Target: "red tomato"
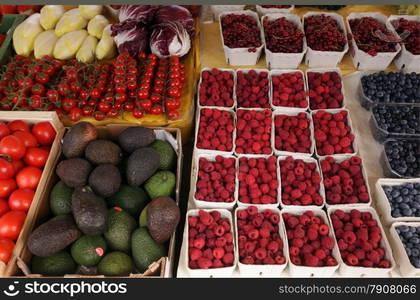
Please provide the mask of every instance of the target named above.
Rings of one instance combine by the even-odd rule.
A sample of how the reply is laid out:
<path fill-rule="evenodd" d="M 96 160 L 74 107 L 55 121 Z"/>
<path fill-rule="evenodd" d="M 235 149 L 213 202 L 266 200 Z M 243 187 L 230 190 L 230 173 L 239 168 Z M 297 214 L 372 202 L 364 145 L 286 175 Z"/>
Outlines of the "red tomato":
<path fill-rule="evenodd" d="M 5 238 L 10 239 L 14 241 L 16 241 L 19 235 L 24 223 L 27 214 L 21 211 L 9 211 L 1 217 L 0 218 L 0 238 Z"/>
<path fill-rule="evenodd" d="M 36 147 L 38 144 L 38 142 L 35 136 L 29 132 L 23 131 L 17 131 L 12 134 L 17 137 L 22 141 L 26 148 L 27 147 Z"/>
<path fill-rule="evenodd" d="M 16 181 L 13 179 L 9 179 L 5 180 L 0 180 L 0 197 L 2 198 L 6 198 L 17 188 Z"/>
<path fill-rule="evenodd" d="M 27 188 L 32 189 L 36 189 L 40 180 L 42 173 L 42 171 L 38 168 L 31 166 L 27 166 L 29 167 L 25 167 L 17 173 L 16 178 L 16 182 L 19 188 L 23 189 Z"/>
<path fill-rule="evenodd" d="M 53 142 L 55 138 L 56 134 L 56 132 L 52 125 L 48 122 L 42 122 L 35 124 L 32 129 L 32 132 L 35 136 L 40 144 L 45 145 L 51 145 Z"/>
<path fill-rule="evenodd" d="M 9 206 L 6 200 L 1 198 L 0 199 L 0 217 L 2 216 L 10 210 Z"/>
<path fill-rule="evenodd" d="M 0 140 L 0 153 L 2 154 L 9 155 L 12 159 L 16 159 L 17 160 L 23 157 L 25 153 L 25 147 L 23 142 L 17 137 L 13 135 L 9 135 Z"/>
<path fill-rule="evenodd" d="M 25 121 L 19 120 L 14 120 L 8 124 L 9 129 L 13 132 L 18 131 L 23 131 L 30 132 L 30 130 L 29 125 L 24 122 Z"/>
<path fill-rule="evenodd" d="M 30 189 L 17 189 L 10 195 L 8 203 L 11 210 L 20 211 L 27 212 L 29 209 L 31 204 L 35 193 L 34 190 Z"/>
<path fill-rule="evenodd" d="M 6 265 L 10 259 L 11 256 L 15 245 L 13 241 L 9 239 L 0 239 L 0 261 L 4 262 Z"/>
<path fill-rule="evenodd" d="M 14 167 L 15 171 L 15 174 L 19 171 L 24 167 L 24 164 L 22 160 L 13 160 L 12 163 Z"/>
<path fill-rule="evenodd" d="M 14 175 L 16 171 L 14 165 L 10 162 L 4 158 L 0 158 L 0 179 L 11 179 Z"/>
<path fill-rule="evenodd" d="M 24 160 L 27 165 L 41 168 L 44 167 L 48 158 L 49 153 L 50 152 L 45 149 L 39 148 L 28 148 L 25 155 Z"/>
<path fill-rule="evenodd" d="M 1 139 L 6 136 L 10 134 L 10 130 L 8 126 L 3 122 L 0 122 L 0 139 Z"/>

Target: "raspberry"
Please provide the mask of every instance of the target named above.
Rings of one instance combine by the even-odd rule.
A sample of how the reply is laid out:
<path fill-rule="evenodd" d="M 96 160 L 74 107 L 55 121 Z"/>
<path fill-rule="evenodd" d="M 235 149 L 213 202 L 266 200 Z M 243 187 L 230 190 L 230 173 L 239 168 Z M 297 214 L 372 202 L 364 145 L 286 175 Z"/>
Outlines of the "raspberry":
<path fill-rule="evenodd" d="M 210 259 L 203 257 L 202 257 L 198 259 L 197 263 L 199 268 L 202 269 L 208 269 L 212 267 L 212 261 Z"/>
<path fill-rule="evenodd" d="M 307 254 L 304 259 L 305 265 L 308 266 L 314 267 L 318 266 L 319 260 L 319 258 L 318 257 L 313 255 Z"/>
<path fill-rule="evenodd" d="M 346 259 L 347 264 L 352 265 L 350 266 L 355 266 L 359 264 L 359 259 L 353 254 L 349 254 Z"/>
<path fill-rule="evenodd" d="M 233 264 L 234 258 L 234 257 L 232 253 L 226 253 L 223 257 L 222 261 L 223 261 L 224 264 L 228 266 Z"/>
<path fill-rule="evenodd" d="M 216 259 L 220 259 L 223 258 L 224 254 L 225 254 L 225 250 L 222 248 L 221 247 L 213 249 L 213 255 Z"/>
<path fill-rule="evenodd" d="M 318 238 L 318 234 L 317 230 L 311 229 L 312 228 L 308 229 L 307 233 L 306 233 L 309 240 L 316 240 Z"/>

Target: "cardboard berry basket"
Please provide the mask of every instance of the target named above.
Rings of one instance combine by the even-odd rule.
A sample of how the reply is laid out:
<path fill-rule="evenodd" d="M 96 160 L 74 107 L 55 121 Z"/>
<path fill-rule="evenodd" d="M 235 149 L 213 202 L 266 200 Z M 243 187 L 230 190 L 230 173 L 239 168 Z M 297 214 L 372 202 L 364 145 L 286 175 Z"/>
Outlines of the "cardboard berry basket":
<path fill-rule="evenodd" d="M 354 156 L 358 156 L 361 160 L 361 169 L 369 197 L 369 201 L 367 203 L 363 203 L 359 202 L 360 203 L 338 204 L 329 204 L 327 200 L 327 198 L 325 198 L 326 202 L 325 204 L 327 209 L 330 208 L 354 208 L 358 209 L 359 208 L 370 207 L 372 204 L 372 194 L 370 190 L 370 185 L 369 185 L 367 173 L 365 168 L 364 165 L 362 157 L 359 155 L 352 155 Z M 340 163 L 345 160 L 351 158 L 352 156 L 349 157 L 345 156 L 332 156 L 336 162 Z M 320 166 L 321 166 L 321 162 L 327 158 L 329 156 L 324 156 L 326 157 L 318 158 Z M 322 176 L 322 180 L 325 181 L 325 177 L 321 169 Z M 325 188 L 325 193 L 327 192 Z"/>
<path fill-rule="evenodd" d="M 353 37 L 350 42 L 350 55 L 352 59 L 355 68 L 361 70 L 383 70 L 387 68 L 398 54 L 401 50 L 401 46 L 397 43 L 395 52 L 378 52 L 376 56 L 372 56 L 365 52 L 359 49 Z M 349 24 L 349 20 L 356 19 L 364 17 L 372 17 L 376 19 L 387 27 L 387 29 L 391 31 L 396 38 L 399 37 L 395 30 L 390 23 L 386 17 L 386 16 L 381 13 L 375 12 L 368 12 L 364 13 L 350 13 L 347 17 L 346 21 L 349 34 L 353 35 Z"/>
<path fill-rule="evenodd" d="M 259 108 L 245 107 L 239 105 L 238 98 L 239 98 L 237 94 L 238 80 L 238 72 L 243 72 L 244 74 L 248 74 L 251 70 L 255 71 L 258 74 L 265 72 L 267 73 L 268 85 L 269 85 L 268 94 L 268 99 L 270 104 L 271 102 L 271 96 L 270 89 L 271 75 L 270 71 L 268 69 L 256 68 L 239 68 L 241 69 L 236 69 L 235 84 L 235 108 L 238 109 L 257 109 Z M 267 107 L 264 109 L 266 109 L 271 107 Z"/>
<path fill-rule="evenodd" d="M 237 266 L 238 258 L 236 249 L 237 247 L 235 240 L 233 241 L 234 247 L 234 261 L 232 266 L 219 268 L 201 269 L 193 269 L 189 268 L 189 239 L 188 235 L 189 233 L 188 216 L 198 216 L 199 212 L 199 209 L 193 209 L 187 211 L 186 222 L 184 227 L 184 231 L 183 242 L 182 247 L 180 255 L 180 264 L 183 264 L 186 270 L 190 277 L 210 278 L 213 277 L 231 277 L 233 272 Z M 221 213 L 221 217 L 228 219 L 231 226 L 231 231 L 235 236 L 235 230 L 232 216 L 231 212 L 225 209 L 205 209 L 205 211 L 209 213 L 213 211 L 218 211 Z"/>
<path fill-rule="evenodd" d="M 308 86 L 307 78 L 304 72 L 300 70 L 290 69 L 287 69 L 283 70 L 271 70 L 270 73 L 270 103 L 273 110 L 282 109 L 280 110 L 293 112 L 295 111 L 300 112 L 309 110 L 309 98 L 308 94 L 306 96 L 306 98 L 308 102 L 307 106 L 303 108 L 297 107 L 277 106 L 273 104 L 274 85 L 272 81 L 273 76 L 276 76 L 284 74 L 290 74 L 299 73 L 301 74 L 304 81 L 304 89 L 306 93 L 308 93 Z"/>
<path fill-rule="evenodd" d="M 309 93 L 310 88 L 310 84 L 308 78 L 308 73 L 320 73 L 322 74 L 328 72 L 336 72 L 340 76 L 342 85 L 341 92 L 343 96 L 342 106 L 339 108 L 345 108 L 346 106 L 346 98 L 345 91 L 344 87 L 343 76 L 341 72 L 340 68 L 316 68 L 314 69 L 307 69 L 305 72 L 305 81 L 308 89 L 308 93 Z M 311 102 L 309 95 L 308 95 L 309 103 L 309 110 L 311 110 L 310 107 L 310 100 Z M 326 110 L 331 110 L 327 108 Z"/>
<path fill-rule="evenodd" d="M 211 9 L 215 21 L 219 21 L 220 14 L 227 11 L 233 12 L 236 11 L 243 11 L 246 5 L 211 5 Z"/>
<path fill-rule="evenodd" d="M 329 155 L 322 155 L 318 154 L 317 148 L 315 144 L 315 152 L 316 156 L 318 159 L 322 159 L 328 156 L 339 157 L 345 157 L 349 158 L 350 157 L 358 154 L 357 138 L 355 133 L 350 114 L 350 111 L 347 109 L 318 109 L 320 110 L 315 110 L 311 111 L 311 116 L 314 123 L 315 118 L 315 114 L 319 111 L 324 111 L 328 113 L 336 114 L 340 112 L 341 111 L 347 111 L 347 123 L 350 128 L 350 133 L 352 133 L 355 137 L 352 143 L 353 152 L 351 153 L 341 153 Z M 314 136 L 314 141 L 316 145 L 316 140 Z M 315 127 L 315 122 L 314 124 L 314 129 Z"/>
<path fill-rule="evenodd" d="M 251 158 L 251 157 L 255 158 L 256 157 L 263 157 L 273 155 L 273 150 L 269 154 L 258 154 L 252 153 L 248 154 L 242 153 L 237 153 L 236 150 L 236 146 L 233 147 L 235 148 L 234 154 L 237 156 L 242 156 Z M 239 110 L 253 111 L 257 111 L 272 110 L 269 108 L 240 108 L 236 110 L 236 116 Z M 236 140 L 238 137 L 237 131 L 238 129 L 236 127 L 235 132 L 235 137 L 234 144 L 236 145 Z M 270 149 L 274 149 L 272 144 Z M 270 138 L 271 140 L 271 134 L 270 132 Z M 272 141 L 270 140 L 270 145 Z M 273 118 L 273 113 L 272 116 Z"/>
<path fill-rule="evenodd" d="M 290 7 L 288 8 L 265 8 L 261 6 L 263 5 L 256 5 L 256 10 L 259 15 L 263 16 L 263 15 L 279 13 L 287 14 L 292 12 L 291 11 L 294 9 L 294 5 L 290 5 Z"/>
<path fill-rule="evenodd" d="M 236 115 L 234 111 L 232 109 L 220 107 L 197 107 L 196 118 L 195 134 L 194 149 L 194 157 L 195 157 L 200 154 L 207 154 L 212 155 L 216 154 L 225 155 L 231 155 L 234 153 L 235 145 L 236 133 L 236 129 L 235 129 L 233 130 L 232 135 L 232 149 L 229 151 L 221 151 L 217 150 L 205 149 L 198 148 L 197 144 L 198 142 L 198 137 L 200 126 L 200 121 L 201 111 L 204 109 L 216 109 L 220 111 L 226 111 L 232 114 L 233 118 L 233 126 L 236 128 Z"/>
<path fill-rule="evenodd" d="M 420 222 L 396 222 L 391 225 L 390 230 L 390 242 L 394 251 L 395 260 L 399 268 L 400 273 L 404 277 L 420 277 L 420 268 L 416 268 L 416 267 L 412 265 L 407 254 L 404 246 L 396 230 L 397 227 L 403 225 L 407 226 L 420 227 Z"/>
<path fill-rule="evenodd" d="M 385 249 L 385 258 L 391 262 L 391 268 L 379 268 L 369 267 L 351 266 L 346 264 L 343 260 L 340 252 L 338 257 L 340 261 L 340 267 L 338 271 L 339 275 L 346 277 L 389 277 L 391 271 L 395 268 L 395 263 L 392 250 L 387 238 L 386 234 L 382 225 L 379 217 L 375 210 L 371 207 L 328 207 L 328 216 L 330 224 L 332 224 L 331 215 L 333 212 L 339 209 L 347 213 L 351 211 L 352 209 L 356 209 L 361 212 L 370 212 L 372 215 L 372 219 L 377 221 L 378 225 L 381 230 L 381 234 L 382 238 L 380 242 L 380 246 Z M 337 244 L 337 237 L 336 239 L 334 228 L 332 228 L 333 236 Z"/>
<path fill-rule="evenodd" d="M 288 68 L 296 69 L 298 68 L 307 50 L 306 36 L 303 37 L 303 45 L 301 53 L 280 53 L 270 51 L 267 47 L 265 37 L 264 20 L 271 21 L 284 17 L 288 21 L 296 25 L 303 32 L 304 32 L 302 24 L 300 18 L 296 15 L 292 14 L 276 13 L 271 13 L 267 14 L 264 14 L 261 18 L 262 29 L 263 35 L 264 48 L 265 52 L 266 66 L 270 69 L 290 69 Z"/>
<path fill-rule="evenodd" d="M 406 49 L 404 42 L 401 42 L 401 51 L 396 57 L 394 62 L 398 69 L 403 70 L 409 71 L 414 70 L 420 71 L 420 54 L 413 54 Z M 396 29 L 393 23 L 403 18 L 407 20 L 412 21 L 420 22 L 420 15 L 391 15 L 388 19 L 392 26 Z"/>
<path fill-rule="evenodd" d="M 274 152 L 275 155 L 279 156 L 283 156 L 306 157 L 313 157 L 315 149 L 314 128 L 313 123 L 312 116 L 309 112 L 290 111 L 286 108 L 284 109 L 273 110 L 273 117 L 272 130 L 271 141 Z M 311 143 L 310 152 L 306 153 L 300 152 L 292 152 L 280 150 L 276 148 L 275 139 L 276 136 L 275 117 L 279 115 L 296 116 L 301 113 L 305 113 L 309 121 L 310 137 Z"/>
<path fill-rule="evenodd" d="M 204 71 L 210 71 L 213 69 L 211 68 L 203 68 L 200 73 L 200 79 L 198 84 L 197 93 L 197 107 L 201 109 L 202 107 L 211 108 L 219 109 L 220 108 L 235 109 L 236 105 L 236 74 L 235 70 L 231 69 L 221 68 L 216 68 L 221 71 L 226 71 L 232 74 L 233 78 L 233 82 L 234 82 L 232 98 L 234 102 L 232 106 L 228 107 L 224 106 L 214 106 L 202 105 L 201 103 L 200 94 L 200 90 L 202 82 L 202 75 Z"/>
<path fill-rule="evenodd" d="M 395 222 L 420 222 L 420 217 L 393 217 L 391 213 L 391 205 L 384 191 L 383 186 L 397 186 L 402 185 L 406 183 L 420 183 L 420 178 L 408 179 L 397 179 L 385 178 L 381 178 L 377 180 L 375 187 L 376 187 L 375 193 L 376 199 L 376 208 L 381 218 L 385 225 L 390 225 Z"/>
<path fill-rule="evenodd" d="M 234 201 L 230 202 L 213 202 L 201 200 L 196 198 L 195 195 L 197 190 L 197 186 L 199 166 L 199 162 L 200 158 L 204 158 L 210 161 L 215 161 L 218 155 L 222 156 L 226 158 L 235 158 L 235 169 L 237 165 L 237 159 L 235 156 L 227 154 L 199 154 L 193 158 L 194 162 L 192 171 L 191 184 L 192 184 L 191 188 L 193 203 L 196 208 L 205 209 L 203 208 L 210 209 L 221 209 L 232 210 L 237 202 L 238 196 L 238 184 L 239 186 L 238 180 L 236 175 L 235 178 L 235 182 Z"/>
<path fill-rule="evenodd" d="M 290 259 L 289 248 L 289 243 L 287 237 L 287 231 L 285 223 L 283 226 L 284 233 L 282 234 L 286 237 L 285 242 L 285 254 L 289 262 L 289 271 L 290 277 L 322 277 L 326 278 L 334 276 L 333 275 L 339 267 L 341 262 L 339 258 L 340 256 L 338 247 L 336 241 L 332 250 L 332 256 L 338 261 L 336 266 L 314 267 L 294 265 Z M 300 209 L 288 209 L 286 208 L 281 210 L 281 219 L 284 224 L 283 214 L 288 213 L 295 215 L 301 215 L 308 210 L 313 212 L 315 216 L 319 216 L 323 219 L 325 224 L 329 226 L 329 236 L 334 238 L 332 226 L 325 212 L 321 209 L 310 209 L 303 207 L 298 208 Z"/>
<path fill-rule="evenodd" d="M 257 159 L 262 158 L 267 159 L 271 156 L 274 156 L 272 155 L 239 155 L 236 162 L 236 167 L 237 171 L 236 175 L 237 187 L 238 194 L 237 192 L 237 203 L 238 207 L 243 208 L 245 208 L 249 206 L 254 206 L 258 208 L 259 209 L 273 209 L 278 208 L 280 204 L 281 190 L 281 184 L 280 170 L 277 163 L 276 172 L 277 180 L 279 183 L 277 190 L 277 199 L 276 203 L 270 204 L 263 204 L 245 203 L 240 201 L 239 190 L 240 185 L 239 178 L 239 174 L 240 158 L 243 157 L 247 158 L 247 159 L 251 158 L 255 158 Z"/>
<path fill-rule="evenodd" d="M 175 231 L 170 238 L 168 249 L 168 256 L 160 258 L 158 261 L 152 263 L 149 267 L 143 274 L 139 273 L 134 273 L 124 277 L 131 278 L 154 277 L 159 278 L 172 277 L 173 273 L 173 269 L 175 245 Z M 179 195 L 181 175 L 182 165 L 182 146 L 180 129 L 172 128 L 153 128 L 155 132 L 157 139 L 162 140 L 166 140 L 173 147 L 177 154 L 176 180 L 175 197 L 175 201 L 179 206 Z M 50 192 L 54 185 L 59 180 L 55 174 L 55 165 L 50 170 L 50 179 L 44 190 L 43 196 L 40 200 L 35 219 L 35 227 L 41 225 L 49 215 L 49 198 Z M 98 136 L 99 139 L 106 139 L 117 140 L 119 133 L 128 127 L 139 126 L 134 124 L 110 124 L 102 126 L 97 126 Z M 30 269 L 30 264 L 32 255 L 25 243 L 23 250 L 19 256 L 17 264 L 24 276 L 33 278 L 46 277 L 39 274 L 33 274 Z M 87 276 L 76 274 L 65 274 L 64 278 L 103 278 L 103 275 L 91 276 Z M 58 142 L 58 154 L 56 164 L 60 157 L 62 152 L 62 145 Z M 28 233 L 28 235 L 32 232 L 32 228 Z"/>
<path fill-rule="evenodd" d="M 271 210 L 279 215 L 279 235 L 283 242 L 283 255 L 285 258 L 285 263 L 280 265 L 279 264 L 267 265 L 259 264 L 261 265 L 253 264 L 245 264 L 240 262 L 239 255 L 238 230 L 238 220 L 237 213 L 239 212 L 237 211 L 247 209 L 243 207 L 235 208 L 234 216 L 234 220 L 236 252 L 236 257 L 238 257 L 238 267 L 239 273 L 241 277 L 252 277 L 256 278 L 261 277 L 278 277 L 282 274 L 286 267 L 288 262 L 288 258 L 285 254 L 285 234 L 284 225 L 281 216 L 280 209 L 276 208 L 271 208 Z M 262 212 L 267 208 L 262 208 L 258 208 L 258 212 Z"/>
<path fill-rule="evenodd" d="M 4 122 L 10 122 L 16 120 L 21 120 L 31 125 L 41 122 L 47 121 L 53 126 L 56 132 L 56 136 L 53 143 L 46 163 L 43 170 L 38 186 L 36 190 L 29 210 L 21 231 L 18 238 L 15 242 L 15 246 L 10 259 L 7 265 L 0 261 L 0 277 L 7 277 L 15 275 L 18 271 L 17 260 L 24 250 L 27 240 L 35 225 L 35 223 L 38 218 L 39 211 L 48 199 L 48 189 L 51 185 L 55 167 L 58 161 L 60 153 L 60 145 L 64 132 L 64 128 L 55 112 L 34 112 L 2 111 L 0 114 L 0 120 Z"/>
<path fill-rule="evenodd" d="M 219 25 L 221 38 L 225 55 L 226 62 L 232 66 L 247 65 L 256 65 L 261 55 L 263 47 L 264 47 L 263 30 L 258 17 L 257 13 L 250 10 L 242 10 L 240 11 L 223 11 L 219 16 Z M 230 14 L 241 15 L 245 14 L 253 17 L 257 23 L 260 30 L 261 46 L 257 47 L 255 52 L 250 52 L 249 49 L 251 48 L 230 48 L 225 45 L 222 30 L 222 23 L 221 21 L 223 17 Z"/>
<path fill-rule="evenodd" d="M 345 54 L 349 48 L 348 42 L 347 41 L 344 48 L 342 52 L 336 51 L 319 51 L 311 49 L 308 45 L 308 47 L 305 58 L 305 64 L 312 68 L 321 67 L 336 67 L 341 61 Z M 326 15 L 331 17 L 337 21 L 338 25 L 343 32 L 346 38 L 347 34 L 343 17 L 337 13 L 321 12 L 315 12 L 311 11 L 313 12 L 308 12 L 303 15 L 303 28 L 305 23 L 305 18 L 314 15 Z"/>
<path fill-rule="evenodd" d="M 326 203 L 325 188 L 324 189 L 323 178 L 322 173 L 320 168 L 319 163 L 315 158 L 306 156 L 302 157 L 297 156 L 293 156 L 294 159 L 301 159 L 306 163 L 315 163 L 316 165 L 316 170 L 319 174 L 321 178 L 320 187 L 319 192 L 323 200 L 323 204 L 319 206 L 315 205 L 287 205 L 283 203 L 282 195 L 281 194 L 279 195 L 280 199 L 280 204 L 283 209 L 290 209 L 288 210 L 296 209 L 300 210 L 302 209 L 311 210 L 322 209 Z M 278 169 L 280 174 L 281 174 L 280 163 L 280 161 L 286 160 L 287 156 L 279 156 L 278 159 Z M 279 191 L 281 188 L 281 178 L 280 176 L 279 185 Z"/>

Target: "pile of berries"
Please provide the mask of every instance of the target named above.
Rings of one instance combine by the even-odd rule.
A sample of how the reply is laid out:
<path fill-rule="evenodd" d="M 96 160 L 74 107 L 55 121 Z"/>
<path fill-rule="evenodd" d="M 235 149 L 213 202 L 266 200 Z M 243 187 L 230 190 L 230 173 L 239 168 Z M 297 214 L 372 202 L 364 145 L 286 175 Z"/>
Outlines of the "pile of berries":
<path fill-rule="evenodd" d="M 270 140 L 271 136 L 272 110 L 266 109 L 261 111 L 241 109 L 237 109 L 237 128 L 235 146 L 236 144 L 235 152 L 238 154 L 264 154 L 268 155 L 272 153 L 271 144 Z"/>
<path fill-rule="evenodd" d="M 295 116 L 283 115 L 275 115 L 274 119 L 275 139 L 275 149 L 281 151 L 295 152 L 302 153 L 311 153 L 311 144 L 312 146 L 311 137 L 310 120 L 307 113 L 302 112 Z"/>
<path fill-rule="evenodd" d="M 395 228 L 403 244 L 408 257 L 411 263 L 415 268 L 420 269 L 420 227 L 402 225 Z"/>
<path fill-rule="evenodd" d="M 400 177 L 420 177 L 420 155 L 419 157 L 420 142 L 417 140 L 390 140 L 384 144 L 384 148 L 388 162 L 390 166 L 393 171 L 398 173 Z"/>
<path fill-rule="evenodd" d="M 271 156 L 267 158 L 249 158 L 243 157 L 239 158 L 239 172 L 238 176 L 239 182 L 239 201 L 243 203 L 262 204 L 273 204 L 277 203 L 277 191 L 279 184 L 277 176 L 277 160 L 275 156 Z"/>
<path fill-rule="evenodd" d="M 279 229 L 280 215 L 272 210 L 267 209 L 261 212 L 254 206 L 249 206 L 248 208 L 237 211 L 238 245 L 240 262 L 244 264 L 265 265 L 282 265 L 286 263 L 286 260 L 283 253 L 283 241 L 279 234 Z"/>
<path fill-rule="evenodd" d="M 357 156 L 353 156 L 338 163 L 333 157 L 329 156 L 320 162 L 322 174 L 323 174 L 323 181 L 326 193 L 326 202 L 331 205 L 340 204 L 368 203 L 370 199 L 365 179 L 363 175 L 361 158 Z"/>
<path fill-rule="evenodd" d="M 215 161 L 211 161 L 203 157 L 200 157 L 199 162 L 199 168 L 197 178 L 195 198 L 198 200 L 212 202 L 224 202 L 228 203 L 234 201 L 236 167 L 235 164 L 235 158 L 231 157 L 227 158 L 222 156 L 216 156 Z"/>
<path fill-rule="evenodd" d="M 264 19 L 263 24 L 266 46 L 269 51 L 276 53 L 301 53 L 303 50 L 303 42 L 304 36 L 303 31 L 299 29 L 297 25 L 289 21 L 284 17 L 282 17 L 275 20 L 270 21 L 266 18 Z"/>
<path fill-rule="evenodd" d="M 349 20 L 349 24 L 352 32 L 352 34 L 349 34 L 349 39 L 353 38 L 355 41 L 358 48 L 372 56 L 376 56 L 378 52 L 396 52 L 396 46 L 399 41 L 399 37 L 395 36 L 391 31 L 387 29 L 385 25 L 376 19 L 372 17 L 363 17 Z"/>
<path fill-rule="evenodd" d="M 314 136 L 316 143 L 317 154 L 322 156 L 326 155 L 341 154 L 347 154 L 354 153 L 355 151 L 353 144 L 355 137 L 352 133 L 352 131 L 348 121 L 348 111 L 344 110 L 335 113 L 331 113 L 323 110 L 320 110 L 313 114 L 314 130 Z"/>
<path fill-rule="evenodd" d="M 213 106 L 228 107 L 232 107 L 234 103 L 233 96 L 234 81 L 234 77 L 232 73 L 228 71 L 224 71 L 214 68 L 210 70 L 203 71 L 201 76 L 202 80 L 199 89 L 200 105 L 205 106 Z"/>
<path fill-rule="evenodd" d="M 256 52 L 256 48 L 261 46 L 262 44 L 260 33 L 260 29 L 256 20 L 251 16 L 244 14 L 228 14 L 223 17 L 221 21 L 222 29 L 222 33 L 225 45 L 230 48 L 253 48 Z"/>
<path fill-rule="evenodd" d="M 268 71 L 263 71 L 258 73 L 256 70 L 251 70 L 247 72 L 241 71 L 237 71 L 237 81 L 236 92 L 238 107 L 253 108 L 270 108 L 269 99 L 269 86 Z"/>
<path fill-rule="evenodd" d="M 282 200 L 283 205 L 300 205 L 305 206 L 310 205 L 323 206 L 324 201 L 320 193 L 321 177 L 316 162 L 306 162 L 301 159 L 295 159 L 291 156 L 289 156 L 285 159 L 280 161 L 280 165 Z"/>
<path fill-rule="evenodd" d="M 373 115 L 377 123 L 378 127 L 390 133 L 403 134 L 420 134 L 420 107 L 410 106 L 378 105 L 372 108 Z"/>
<path fill-rule="evenodd" d="M 232 151 L 233 147 L 234 118 L 233 113 L 229 111 L 207 108 L 203 108 L 200 113 L 199 128 L 197 138 L 197 148 L 210 150 L 227 151 Z"/>
<path fill-rule="evenodd" d="M 341 256 L 346 265 L 353 266 L 380 268 L 389 268 L 392 266 L 390 261 L 385 258 L 385 250 L 380 243 L 383 237 L 377 220 L 375 220 L 370 212 L 362 212 L 353 208 L 350 212 L 345 212 L 339 209 L 331 213 L 331 219 Z"/>
<path fill-rule="evenodd" d="M 341 108 L 343 105 L 343 101 L 344 97 L 342 91 L 342 82 L 340 74 L 335 71 L 321 73 L 317 72 L 307 72 L 309 90 L 310 104 L 310 110 L 323 109 L 330 109 Z"/>
<path fill-rule="evenodd" d="M 420 217 L 420 182 L 412 183 L 408 182 L 400 185 L 388 185 L 382 186 L 384 192 L 389 202 L 391 210 L 391 215 L 393 218 L 408 217 Z"/>
<path fill-rule="evenodd" d="M 330 16 L 322 14 L 320 15 L 315 15 L 309 16 L 304 19 L 304 28 L 308 46 L 309 47 L 314 50 L 321 51 L 334 51 L 339 52 L 343 51 L 347 42 L 345 35 L 343 31 L 336 20 Z"/>
<path fill-rule="evenodd" d="M 308 105 L 307 94 L 305 91 L 304 79 L 302 73 L 298 72 L 292 73 L 286 73 L 272 76 L 273 94 L 273 98 L 272 102 L 274 106 L 291 107 L 303 108 L 307 108 Z"/>
<path fill-rule="evenodd" d="M 401 42 L 405 45 L 406 50 L 410 52 L 415 55 L 420 55 L 420 21 L 409 20 L 402 18 L 391 22 L 397 32 L 402 40 Z"/>
<path fill-rule="evenodd" d="M 333 238 L 330 233 L 330 229 L 322 217 L 313 215 L 315 214 L 311 211 L 307 211 L 300 215 L 289 213 L 283 213 L 282 216 L 284 220 L 287 233 L 287 237 L 289 246 L 289 252 L 291 263 L 298 266 L 320 267 L 331 266 L 335 266 L 338 264 L 332 253 L 335 243 Z"/>
<path fill-rule="evenodd" d="M 189 261 L 188 265 L 190 269 L 201 269 L 220 268 L 233 266 L 234 262 L 234 249 L 232 227 L 228 218 L 222 217 L 220 212 L 216 211 L 211 211 L 210 213 L 204 210 L 200 210 L 198 216 L 188 216 L 188 223 L 189 228 L 188 233 L 188 237 L 189 241 L 188 246 Z"/>

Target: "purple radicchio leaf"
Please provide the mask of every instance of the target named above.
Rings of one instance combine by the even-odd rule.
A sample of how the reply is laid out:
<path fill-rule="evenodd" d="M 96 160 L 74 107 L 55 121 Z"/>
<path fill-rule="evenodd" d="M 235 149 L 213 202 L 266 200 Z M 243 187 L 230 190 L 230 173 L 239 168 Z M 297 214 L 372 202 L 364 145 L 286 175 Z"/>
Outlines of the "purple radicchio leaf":
<path fill-rule="evenodd" d="M 133 20 L 129 20 L 119 24 L 112 24 L 111 29 L 112 33 L 111 33 L 118 48 L 119 53 L 127 52 L 134 56 L 141 52 L 145 52 L 148 45 L 148 32 L 146 28 L 143 24 Z"/>
<path fill-rule="evenodd" d="M 148 24 L 152 22 L 154 15 L 158 8 L 158 6 L 154 5 L 122 5 L 119 11 L 119 22 L 123 22 L 127 20 L 135 20 L 144 24 Z"/>
<path fill-rule="evenodd" d="M 161 6 L 157 11 L 154 17 L 154 23 L 157 25 L 164 23 L 171 22 L 179 22 L 187 30 L 190 35 L 194 35 L 194 21 L 191 14 L 189 10 L 181 6 L 175 5 L 168 5 L 166 6 Z"/>
<path fill-rule="evenodd" d="M 151 35 L 150 42 L 150 46 L 151 52 L 161 57 L 165 57 L 175 55 L 181 57 L 187 54 L 191 47 L 190 37 L 187 31 L 180 22 L 166 22 L 155 26 Z"/>

